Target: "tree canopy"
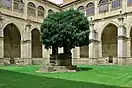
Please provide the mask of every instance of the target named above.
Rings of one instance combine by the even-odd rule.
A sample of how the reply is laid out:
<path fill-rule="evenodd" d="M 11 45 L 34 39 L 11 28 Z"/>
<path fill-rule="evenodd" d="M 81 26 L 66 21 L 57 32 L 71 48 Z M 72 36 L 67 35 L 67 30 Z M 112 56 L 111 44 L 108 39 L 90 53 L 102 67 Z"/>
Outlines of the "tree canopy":
<path fill-rule="evenodd" d="M 83 13 L 78 10 L 69 9 L 69 10 L 58 12 L 48 15 L 44 20 L 41 26 L 41 40 L 43 44 L 44 44 L 46 49 L 48 49 L 52 47 L 52 46 L 57 47 L 65 47 L 63 46 L 67 45 L 71 48 L 69 49 L 76 47 L 74 46 L 79 46 L 88 45 L 89 43 L 89 21 L 88 21 L 86 16 L 84 16 L 84 13 Z"/>

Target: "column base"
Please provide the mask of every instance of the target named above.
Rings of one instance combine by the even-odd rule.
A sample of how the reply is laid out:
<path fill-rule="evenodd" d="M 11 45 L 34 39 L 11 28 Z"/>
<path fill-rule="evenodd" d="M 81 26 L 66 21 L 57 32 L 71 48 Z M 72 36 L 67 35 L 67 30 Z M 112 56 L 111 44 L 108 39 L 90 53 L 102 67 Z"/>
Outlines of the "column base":
<path fill-rule="evenodd" d="M 89 61 L 89 65 L 97 65 L 98 63 L 98 59 L 96 58 L 90 58 Z"/>
<path fill-rule="evenodd" d="M 121 57 L 119 58 L 118 59 L 118 65 L 126 65 L 126 62 L 127 58 L 125 57 Z"/>

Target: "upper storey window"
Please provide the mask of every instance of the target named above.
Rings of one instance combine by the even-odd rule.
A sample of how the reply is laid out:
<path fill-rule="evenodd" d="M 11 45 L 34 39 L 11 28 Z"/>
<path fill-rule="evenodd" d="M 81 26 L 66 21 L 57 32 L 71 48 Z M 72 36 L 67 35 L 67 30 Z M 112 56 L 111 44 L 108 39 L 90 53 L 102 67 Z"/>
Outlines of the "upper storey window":
<path fill-rule="evenodd" d="M 94 15 L 95 11 L 95 7 L 94 3 L 89 3 L 86 8 L 87 8 L 86 13 L 88 15 Z"/>
<path fill-rule="evenodd" d="M 9 9 L 12 7 L 12 3 L 11 0 L 3 0 L 1 1 L 2 5 L 3 6 Z"/>
<path fill-rule="evenodd" d="M 36 16 L 36 9 L 35 5 L 31 2 L 29 2 L 28 5 L 28 15 L 35 16 Z"/>
<path fill-rule="evenodd" d="M 84 6 L 79 6 L 78 9 L 79 10 L 82 12 L 84 11 Z"/>
<path fill-rule="evenodd" d="M 48 12 L 48 14 L 52 14 L 53 12 L 53 10 L 49 9 Z"/>
<path fill-rule="evenodd" d="M 38 16 L 43 17 L 44 17 L 44 8 L 41 6 L 39 6 L 38 9 Z"/>
<path fill-rule="evenodd" d="M 99 5 L 99 12 L 107 12 L 109 8 L 108 9 L 109 5 L 108 0 L 100 0 Z"/>
<path fill-rule="evenodd" d="M 132 0 L 127 0 L 127 2 L 128 6 L 132 6 Z"/>
<path fill-rule="evenodd" d="M 14 0 L 14 10 L 21 11 L 23 11 L 23 1 L 21 0 Z"/>
<path fill-rule="evenodd" d="M 113 0 L 112 3 L 112 8 L 117 8 L 121 7 L 121 0 Z"/>

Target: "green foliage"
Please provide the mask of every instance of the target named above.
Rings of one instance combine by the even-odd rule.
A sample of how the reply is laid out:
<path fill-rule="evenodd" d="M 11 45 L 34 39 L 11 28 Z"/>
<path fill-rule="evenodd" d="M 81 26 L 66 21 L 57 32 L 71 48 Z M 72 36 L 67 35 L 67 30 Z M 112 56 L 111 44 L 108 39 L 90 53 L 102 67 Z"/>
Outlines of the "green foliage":
<path fill-rule="evenodd" d="M 87 19 L 88 18 L 84 16 L 84 13 L 79 12 L 81 11 L 71 9 L 70 10 L 62 11 L 63 12 L 58 12 L 48 15 L 44 20 L 41 26 L 41 38 L 42 42 L 45 46 L 46 49 L 51 48 L 51 46 L 59 47 L 63 47 L 65 45 L 69 45 L 71 49 L 72 48 L 76 46 L 88 45 L 89 41 L 88 37 L 89 35 L 89 23 Z"/>

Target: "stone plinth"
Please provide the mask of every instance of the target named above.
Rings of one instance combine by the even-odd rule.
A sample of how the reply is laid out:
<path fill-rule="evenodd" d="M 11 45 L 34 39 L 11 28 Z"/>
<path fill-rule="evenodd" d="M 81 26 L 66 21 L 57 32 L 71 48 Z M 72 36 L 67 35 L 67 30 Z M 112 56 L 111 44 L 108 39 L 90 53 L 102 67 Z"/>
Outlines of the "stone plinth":
<path fill-rule="evenodd" d="M 73 66 L 43 66 L 36 72 L 46 72 L 44 73 L 51 72 L 76 72 L 77 68 L 77 66 L 75 65 Z"/>

